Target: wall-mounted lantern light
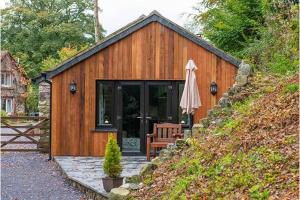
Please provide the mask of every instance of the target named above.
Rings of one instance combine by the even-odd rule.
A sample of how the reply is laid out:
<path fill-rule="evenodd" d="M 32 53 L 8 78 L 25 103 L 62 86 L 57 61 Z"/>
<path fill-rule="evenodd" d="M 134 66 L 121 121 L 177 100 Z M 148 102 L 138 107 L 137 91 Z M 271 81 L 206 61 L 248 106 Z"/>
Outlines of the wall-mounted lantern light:
<path fill-rule="evenodd" d="M 217 93 L 217 85 L 215 81 L 213 81 L 210 85 L 210 91 L 212 95 L 216 95 Z"/>
<path fill-rule="evenodd" d="M 69 86 L 69 89 L 72 94 L 75 94 L 77 90 L 77 86 L 74 80 L 72 81 L 71 82 Z"/>

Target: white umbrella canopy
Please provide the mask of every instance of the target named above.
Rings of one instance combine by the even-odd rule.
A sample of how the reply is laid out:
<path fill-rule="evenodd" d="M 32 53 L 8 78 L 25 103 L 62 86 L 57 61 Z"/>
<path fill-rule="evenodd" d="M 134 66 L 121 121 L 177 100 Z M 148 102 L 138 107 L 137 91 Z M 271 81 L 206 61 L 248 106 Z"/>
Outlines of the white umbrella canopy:
<path fill-rule="evenodd" d="M 201 102 L 199 93 L 198 86 L 196 81 L 196 77 L 195 70 L 197 70 L 197 68 L 193 60 L 190 59 L 187 64 L 186 67 L 186 78 L 183 92 L 180 103 L 180 107 L 182 108 L 182 113 L 193 114 L 194 114 L 195 110 L 201 106 Z"/>

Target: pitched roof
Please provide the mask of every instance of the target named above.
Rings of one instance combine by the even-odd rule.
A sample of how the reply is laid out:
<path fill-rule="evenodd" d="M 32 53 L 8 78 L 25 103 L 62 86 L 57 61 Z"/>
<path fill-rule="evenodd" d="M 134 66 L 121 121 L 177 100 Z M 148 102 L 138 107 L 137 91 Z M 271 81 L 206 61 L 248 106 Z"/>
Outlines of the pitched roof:
<path fill-rule="evenodd" d="M 0 52 L 0 56 L 1 64 L 2 66 L 5 62 L 9 61 L 5 59 L 7 59 L 12 63 L 11 67 L 15 68 L 15 70 L 16 70 L 21 74 L 24 79 L 24 84 L 28 82 L 28 78 L 24 69 L 15 59 L 9 52 L 5 50 L 1 50 Z M 1 69 L 3 69 L 2 67 Z"/>
<path fill-rule="evenodd" d="M 136 20 L 128 24 L 122 28 L 113 33 L 106 37 L 101 41 L 90 48 L 79 53 L 75 56 L 67 60 L 60 64 L 54 69 L 50 71 L 47 71 L 44 78 L 50 79 L 55 76 L 68 69 L 74 65 L 82 61 L 103 49 L 116 42 L 124 38 L 134 32 L 153 22 L 157 22 L 167 27 L 176 32 L 182 36 L 194 42 L 202 47 L 207 50 L 211 52 L 225 60 L 237 67 L 238 67 L 241 62 L 230 55 L 208 43 L 208 42 L 194 34 L 188 31 L 182 27 L 164 17 L 158 12 L 154 10 L 148 16 L 142 15 Z M 41 81 L 41 76 L 36 78 L 35 77 L 35 81 Z"/>

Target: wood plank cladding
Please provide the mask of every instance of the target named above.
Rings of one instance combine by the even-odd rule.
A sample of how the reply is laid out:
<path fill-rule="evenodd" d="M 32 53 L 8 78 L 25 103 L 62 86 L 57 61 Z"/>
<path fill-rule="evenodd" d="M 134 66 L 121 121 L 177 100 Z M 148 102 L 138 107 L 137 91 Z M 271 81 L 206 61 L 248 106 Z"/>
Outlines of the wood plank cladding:
<path fill-rule="evenodd" d="M 236 67 L 191 41 L 157 22 L 153 22 L 131 34 L 125 38 L 113 44 L 52 78 L 52 155 L 95 156 L 103 156 L 106 142 L 108 137 L 108 133 L 95 132 L 96 100 L 96 80 L 185 80 L 185 66 L 189 58 L 193 59 L 199 69 L 196 72 L 202 106 L 195 114 L 194 119 L 195 123 L 207 115 L 207 111 L 214 106 L 222 95 L 234 82 L 234 78 L 237 71 Z M 210 95 L 210 83 L 216 80 L 218 87 L 218 92 L 216 96 Z M 77 84 L 77 91 L 74 95 L 69 92 L 69 83 L 74 80 Z"/>

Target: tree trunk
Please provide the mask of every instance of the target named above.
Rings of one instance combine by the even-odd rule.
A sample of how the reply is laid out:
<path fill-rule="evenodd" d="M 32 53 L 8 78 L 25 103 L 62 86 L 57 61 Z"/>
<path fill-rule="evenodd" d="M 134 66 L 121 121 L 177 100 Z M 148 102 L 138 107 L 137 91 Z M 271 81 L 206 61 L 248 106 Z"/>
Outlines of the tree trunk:
<path fill-rule="evenodd" d="M 95 25 L 95 41 L 96 43 L 99 42 L 100 30 L 99 17 L 98 15 L 99 13 L 98 0 L 94 0 L 94 9 Z"/>

